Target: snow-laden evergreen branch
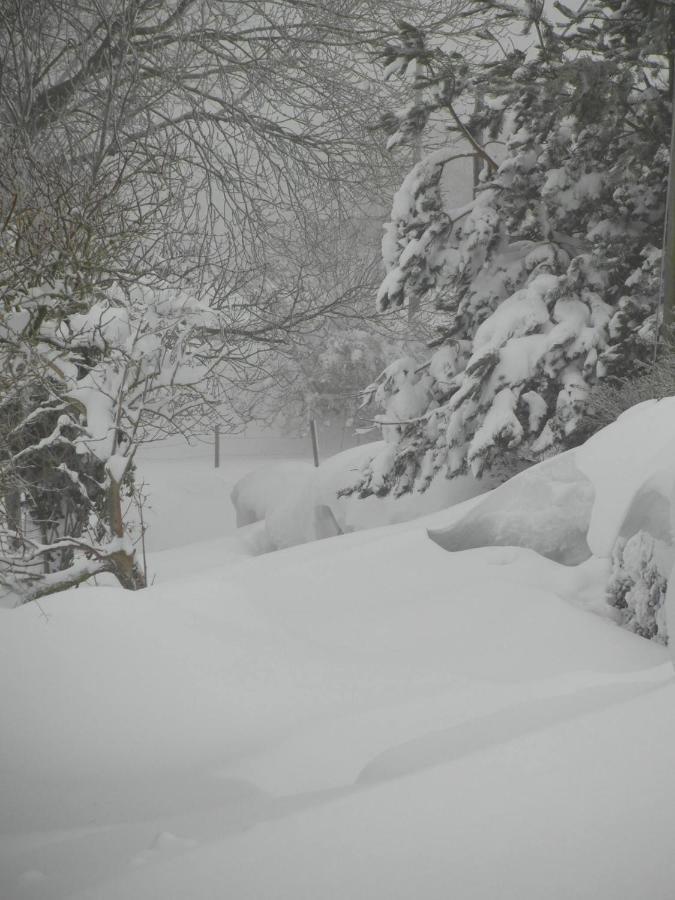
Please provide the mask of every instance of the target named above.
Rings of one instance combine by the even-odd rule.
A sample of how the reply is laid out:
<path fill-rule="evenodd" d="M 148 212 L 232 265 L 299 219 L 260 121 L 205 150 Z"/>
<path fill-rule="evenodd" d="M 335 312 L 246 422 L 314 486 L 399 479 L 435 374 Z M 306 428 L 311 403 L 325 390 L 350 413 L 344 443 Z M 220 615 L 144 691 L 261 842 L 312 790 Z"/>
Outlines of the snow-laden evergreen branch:
<path fill-rule="evenodd" d="M 574 444 L 584 438 L 588 392 L 601 380 L 640 371 L 652 358 L 655 339 L 671 116 L 669 101 L 670 9 L 639 0 L 617 4 L 593 0 L 560 27 L 547 22 L 540 8 L 529 17 L 510 4 L 480 3 L 484 11 L 498 8 L 535 35 L 533 46 L 474 64 L 433 44 L 433 34 L 410 52 L 405 71 L 415 56 L 426 75 L 426 90 L 416 99 L 426 115 L 447 113 L 460 144 L 452 143 L 428 154 L 412 168 L 395 197 L 382 245 L 386 273 L 377 295 L 378 307 L 401 306 L 436 308 L 437 348 L 425 369 L 419 360 L 403 359 L 389 367 L 381 381 L 364 394 L 382 407 L 383 434 L 389 446 L 358 487 L 362 493 L 424 489 L 440 469 L 450 476 L 470 470 L 477 476 L 488 470 L 512 472 L 532 460 Z M 474 200 L 458 207 L 446 189 L 445 170 L 462 155 L 462 143 L 487 164 L 474 188 Z M 505 141 L 504 157 L 498 163 L 486 153 L 478 135 Z M 394 118 L 402 140 L 419 117 L 412 110 Z M 639 21 L 645 38 L 634 44 L 634 23 Z"/>

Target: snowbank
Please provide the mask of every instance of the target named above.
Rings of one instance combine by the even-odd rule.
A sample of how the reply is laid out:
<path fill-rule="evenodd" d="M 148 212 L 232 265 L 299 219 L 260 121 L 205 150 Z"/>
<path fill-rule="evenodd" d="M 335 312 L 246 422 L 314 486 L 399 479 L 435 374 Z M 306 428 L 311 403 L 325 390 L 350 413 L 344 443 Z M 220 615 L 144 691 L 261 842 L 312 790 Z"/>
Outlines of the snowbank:
<path fill-rule="evenodd" d="M 672 900 L 675 869 L 671 846 L 675 825 L 675 680 L 666 648 L 617 627 L 611 619 L 588 613 L 603 608 L 608 558 L 592 554 L 634 527 L 652 527 L 668 538 L 663 509 L 639 497 L 670 499 L 667 471 L 673 401 L 637 409 L 578 451 L 552 461 L 495 491 L 426 518 L 254 557 L 224 555 L 225 533 L 205 544 L 177 543 L 190 524 L 176 520 L 165 551 L 175 562 L 152 588 L 132 594 L 110 587 L 84 586 L 15 610 L 0 610 L 0 653 L 5 674 L 0 699 L 0 897 L 16 900 L 209 900 L 220 896 L 242 900 L 411 900 L 496 900 L 636 900 Z M 459 521 L 469 523 L 465 545 L 489 537 L 491 544 L 448 553 L 428 539 L 425 528 L 447 533 Z M 201 491 L 209 517 L 215 481 L 205 474 L 189 483 L 196 512 Z M 613 447 L 629 447 L 624 461 L 608 463 Z M 332 491 L 345 472 L 337 462 L 334 480 L 322 474 Z M 540 548 L 500 545 L 517 538 Z"/>
<path fill-rule="evenodd" d="M 429 536 L 446 550 L 457 551 L 486 546 L 514 546 L 527 547 L 548 558 L 567 565 L 577 565 L 590 557 L 591 553 L 586 539 L 594 498 L 593 484 L 577 467 L 574 457 L 574 450 L 546 461 L 516 476 L 496 489 L 465 516 L 448 528 L 429 531 Z"/>
<path fill-rule="evenodd" d="M 672 776 L 675 688 L 664 650 L 572 605 L 599 588 L 591 562 L 567 568 L 526 549 L 490 548 L 446 555 L 417 526 L 405 525 L 292 548 L 131 594 L 110 588 L 81 588 L 17 610 L 1 611 L 0 648 L 6 673 L 0 700 L 3 740 L 0 750 L 0 896 L 90 900 L 207 899 L 224 895 L 243 900 L 347 897 L 379 900 L 420 895 L 429 900 L 458 896 L 494 900 L 496 879 L 502 883 L 500 895 L 526 900 L 610 897 L 629 900 L 639 880 L 656 900 L 669 900 L 675 865 L 668 848 L 675 824 L 675 782 Z M 628 832 L 640 842 L 639 854 L 617 854 L 616 847 Z M 626 789 L 639 772 L 640 792 Z M 569 893 L 576 878 L 584 889 Z"/>
<path fill-rule="evenodd" d="M 247 474 L 236 483 L 231 492 L 230 499 L 236 511 L 237 527 L 245 526 L 262 520 L 274 509 L 285 504 L 288 499 L 304 489 L 313 472 L 312 464 L 299 461 L 287 461 L 265 466 Z"/>
<path fill-rule="evenodd" d="M 251 473 L 236 484 L 232 492 L 232 500 L 237 511 L 237 521 L 243 524 L 264 518 L 266 541 L 264 549 L 277 550 L 345 533 L 405 522 L 453 506 L 488 490 L 494 483 L 487 479 L 478 480 L 471 475 L 450 480 L 438 475 L 424 493 L 411 493 L 398 498 L 371 496 L 362 500 L 355 495 L 338 497 L 339 492 L 354 485 L 363 470 L 385 447 L 384 442 L 375 442 L 347 450 L 325 460 L 318 469 L 300 464 L 290 471 L 288 462 Z"/>
<path fill-rule="evenodd" d="M 412 492 L 398 498 L 337 496 L 356 482 L 363 470 L 388 449 L 383 442 L 358 447 L 330 458 L 318 469 L 300 468 L 294 481 L 281 465 L 246 477 L 232 492 L 242 521 L 251 521 L 241 513 L 244 498 L 265 524 L 245 538 L 245 544 L 252 554 L 289 547 L 353 531 L 404 522 L 440 510 L 457 507 L 468 498 L 477 498 L 471 509 L 428 531 L 430 538 L 446 550 L 455 552 L 490 546 L 526 547 L 551 560 L 573 567 L 592 557 L 606 561 L 604 579 L 608 603 L 615 611 L 615 619 L 642 636 L 667 642 L 666 587 L 675 558 L 673 494 L 675 489 L 675 397 L 641 404 L 578 448 L 534 466 L 480 498 L 493 484 L 470 476 L 448 480 L 438 475 L 425 493 Z"/>
<path fill-rule="evenodd" d="M 621 415 L 617 421 L 594 436 L 574 453 L 579 467 L 593 483 L 596 497 L 593 507 L 588 535 L 589 545 L 596 556 L 608 557 L 619 533 L 626 535 L 641 529 L 653 528 L 660 518 L 659 529 L 667 528 L 661 506 L 672 508 L 673 488 L 675 481 L 675 397 L 641 403 Z"/>
<path fill-rule="evenodd" d="M 489 546 L 525 546 L 550 559 L 573 567 L 591 556 L 610 561 L 614 573 L 606 578 L 610 602 L 621 612 L 618 619 L 638 633 L 667 641 L 667 622 L 662 608 L 664 587 L 675 561 L 675 397 L 636 405 L 580 447 L 528 469 L 491 492 L 469 512 L 448 526 L 428 531 L 431 539 L 449 552 Z"/>

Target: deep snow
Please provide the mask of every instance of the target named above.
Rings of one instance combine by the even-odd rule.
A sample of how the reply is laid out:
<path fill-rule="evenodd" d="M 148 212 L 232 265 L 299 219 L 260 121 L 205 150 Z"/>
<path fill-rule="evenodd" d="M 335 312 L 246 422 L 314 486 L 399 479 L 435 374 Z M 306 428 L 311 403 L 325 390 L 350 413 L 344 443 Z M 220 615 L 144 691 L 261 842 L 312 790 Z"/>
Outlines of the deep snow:
<path fill-rule="evenodd" d="M 405 900 L 543 900 L 636 900 L 672 900 L 675 889 L 675 713 L 675 679 L 666 649 L 618 628 L 611 619 L 588 611 L 601 608 L 605 561 L 593 556 L 578 565 L 563 565 L 526 548 L 499 546 L 447 552 L 427 537 L 426 529 L 446 530 L 490 497 L 397 526 L 363 531 L 253 557 L 251 527 L 236 535 L 227 497 L 233 484 L 256 460 L 225 461 L 217 473 L 199 458 L 171 459 L 148 453 L 143 472 L 156 491 L 149 540 L 153 587 L 135 595 L 107 585 L 83 587 L 16 610 L 0 610 L 0 647 L 5 673 L 0 697 L 0 897 L 99 900 Z M 606 511 L 605 528 L 616 526 Z"/>

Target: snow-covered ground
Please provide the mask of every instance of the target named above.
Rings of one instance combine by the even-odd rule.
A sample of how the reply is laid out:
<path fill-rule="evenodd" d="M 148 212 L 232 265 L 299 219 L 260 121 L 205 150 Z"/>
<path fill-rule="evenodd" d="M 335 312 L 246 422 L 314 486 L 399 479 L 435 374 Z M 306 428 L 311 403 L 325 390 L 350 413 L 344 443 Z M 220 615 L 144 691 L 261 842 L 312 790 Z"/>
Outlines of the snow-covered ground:
<path fill-rule="evenodd" d="M 567 566 L 521 546 L 477 546 L 450 553 L 442 545 L 457 538 L 453 525 L 468 515 L 474 541 L 499 492 L 423 518 L 252 557 L 251 530 L 235 533 L 229 491 L 246 471 L 270 462 L 258 456 L 227 457 L 216 472 L 205 453 L 148 450 L 140 471 L 154 491 L 148 540 L 152 588 L 132 595 L 107 584 L 87 586 L 14 610 L 0 610 L 0 653 L 5 671 L 0 699 L 0 897 L 96 900 L 456 900 L 671 900 L 675 895 L 675 678 L 666 648 L 618 628 L 611 618 L 588 611 L 602 607 L 603 561 L 592 556 Z M 583 478 L 591 477 L 605 506 L 590 513 L 593 549 L 625 513 L 642 482 L 636 476 L 622 493 L 609 491 L 611 478 L 597 465 L 612 440 L 577 458 L 576 477 L 566 470 L 540 502 L 576 504 Z M 619 442 L 625 465 L 661 432 L 642 419 L 628 429 L 637 438 Z M 666 426 L 652 471 L 662 471 L 670 437 Z M 537 495 L 528 488 L 528 517 Z"/>

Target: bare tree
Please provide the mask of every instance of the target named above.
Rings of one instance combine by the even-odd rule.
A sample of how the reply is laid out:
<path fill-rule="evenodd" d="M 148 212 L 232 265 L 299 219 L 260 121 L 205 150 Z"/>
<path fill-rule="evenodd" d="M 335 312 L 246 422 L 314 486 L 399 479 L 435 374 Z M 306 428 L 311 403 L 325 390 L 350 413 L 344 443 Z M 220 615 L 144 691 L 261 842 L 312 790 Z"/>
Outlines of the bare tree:
<path fill-rule="evenodd" d="M 272 373 L 271 358 L 288 339 L 346 300 L 353 309 L 354 291 L 304 289 L 302 273 L 321 232 L 333 229 L 374 197 L 391 170 L 371 127 L 381 108 L 371 62 L 398 13 L 409 13 L 409 2 L 269 0 L 223 3 L 218 0 L 4 0 L 0 7 L 0 353 L 3 375 L 0 400 L 0 579 L 23 599 L 63 588 L 101 570 L 113 571 L 127 588 L 143 584 L 124 518 L 123 497 L 137 444 L 158 434 L 183 430 L 222 412 L 222 400 L 227 397 L 233 427 L 245 419 Z"/>

